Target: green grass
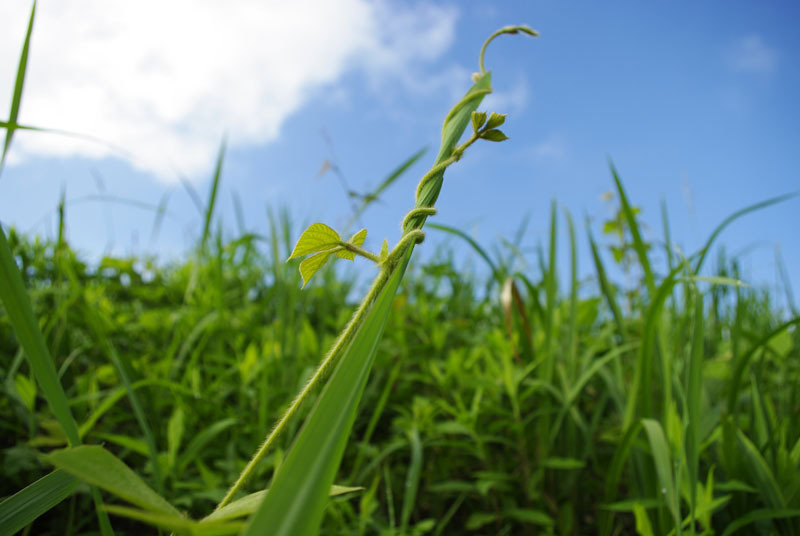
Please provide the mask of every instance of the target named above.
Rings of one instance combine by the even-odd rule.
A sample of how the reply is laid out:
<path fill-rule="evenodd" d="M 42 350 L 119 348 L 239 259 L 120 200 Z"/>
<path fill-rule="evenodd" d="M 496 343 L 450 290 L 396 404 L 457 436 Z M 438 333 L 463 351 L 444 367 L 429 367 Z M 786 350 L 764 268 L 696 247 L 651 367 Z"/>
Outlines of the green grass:
<path fill-rule="evenodd" d="M 753 287 L 713 284 L 683 276 L 688 262 L 671 275 L 653 270 L 657 294 L 651 297 L 645 281 L 625 290 L 604 277 L 602 243 L 597 243 L 596 276 L 559 285 L 549 258 L 533 272 L 512 272 L 499 254 L 492 262 L 515 288 L 494 285 L 456 267 L 446 252 L 426 265 L 412 265 L 394 300 L 335 483 L 359 488 L 329 501 L 322 521 L 323 533 L 476 533 L 634 534 L 637 525 L 666 535 L 682 520 L 680 533 L 724 532 L 740 526 L 743 534 L 798 533 L 800 438 L 798 411 L 798 319 L 775 308 L 769 293 Z M 303 291 L 295 261 L 284 263 L 291 249 L 292 227 L 286 215 L 275 219 L 269 243 L 259 243 L 252 235 L 210 241 L 207 249 L 179 264 L 161 267 L 136 259 L 107 258 L 94 268 L 80 261 L 67 245 L 27 239 L 10 230 L 8 244 L 31 297 L 47 349 L 84 443 L 102 444 L 155 490 L 162 479 L 164 497 L 195 520 L 211 511 L 263 438 L 264 424 L 273 422 L 307 378 L 350 314 L 354 281 L 326 269 Z M 41 455 L 67 444 L 68 439 L 47 406 L 45 393 L 28 380 L 35 370 L 23 357 L 5 308 L 0 320 L 2 436 L 2 496 L 10 496 L 53 470 Z M 94 506 L 87 489 L 52 473 L 59 503 L 33 523 L 33 533 L 92 532 Z M 256 470 L 245 492 L 255 492 L 267 485 L 275 469 L 292 461 L 286 454 L 299 423 L 293 423 Z M 158 468 L 153 465 L 147 433 L 136 413 L 130 393 L 136 393 L 153 435 Z M 736 258 L 716 267 L 720 278 L 741 279 Z M 142 531 L 140 522 L 113 517 L 117 533 Z M 629 312 L 614 314 L 609 304 L 628 300 L 635 305 Z M 113 513 L 125 513 L 126 503 L 109 495 Z M 152 516 L 146 520 L 181 530 L 182 525 Z M 647 390 L 633 388 L 646 373 L 652 377 Z M 542 371 L 550 360 L 550 380 Z"/>

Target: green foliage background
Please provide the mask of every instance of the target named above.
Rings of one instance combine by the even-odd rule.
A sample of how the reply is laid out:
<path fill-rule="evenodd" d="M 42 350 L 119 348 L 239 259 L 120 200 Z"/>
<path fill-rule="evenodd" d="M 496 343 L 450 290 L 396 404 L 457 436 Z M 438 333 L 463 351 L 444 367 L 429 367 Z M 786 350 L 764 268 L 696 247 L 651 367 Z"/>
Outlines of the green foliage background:
<path fill-rule="evenodd" d="M 770 294 L 759 289 L 682 280 L 667 298 L 657 321 L 661 339 L 653 356 L 651 388 L 640 394 L 653 407 L 646 424 L 654 433 L 626 433 L 624 426 L 651 308 L 645 283 L 624 290 L 607 281 L 606 295 L 598 279 L 559 283 L 550 248 L 540 251 L 540 266 L 522 268 L 512 249 L 493 256 L 494 277 L 484 281 L 456 266 L 446 251 L 429 263 L 411 268 L 398 294 L 336 483 L 365 488 L 330 500 L 322 533 L 535 533 L 582 534 L 607 529 L 632 535 L 647 515 L 655 534 L 672 531 L 674 504 L 686 517 L 693 500 L 699 528 L 720 532 L 748 515 L 762 519 L 742 530 L 766 534 L 797 532 L 798 491 L 800 440 L 798 324 L 772 305 Z M 284 262 L 293 247 L 291 222 L 285 213 L 273 216 L 270 236 L 215 237 L 210 248 L 176 265 L 161 267 L 146 259 L 107 258 L 94 268 L 81 261 L 67 244 L 26 239 L 11 231 L 9 239 L 85 443 L 103 444 L 179 508 L 201 518 L 218 501 L 351 314 L 354 280 L 327 268 L 303 291 L 296 261 Z M 39 455 L 66 445 L 66 438 L 40 397 L 5 314 L 0 316 L 2 466 L 1 495 L 9 496 L 51 470 Z M 36 521 L 32 530 L 38 534 L 89 533 L 96 522 L 88 489 L 79 484 L 78 492 Z M 692 500 L 685 444 L 688 433 L 686 389 L 694 345 L 701 345 L 697 486 Z M 158 447 L 158 471 L 154 471 L 145 436 L 111 358 L 114 354 L 127 370 Z M 297 428 L 297 422 L 260 467 L 250 491 L 265 487 Z M 737 260 L 718 258 L 718 276 L 739 279 Z M 144 525 L 114 517 L 117 533 L 141 533 Z M 662 351 L 669 354 L 673 370 L 669 383 L 661 375 Z M 731 392 L 736 366 L 748 354 L 736 392 Z M 674 392 L 672 406 L 663 406 L 668 383 Z M 696 333 L 695 314 L 703 314 L 702 330 Z M 659 493 L 669 480 L 673 499 Z M 608 301 L 613 299 L 621 317 L 613 315 Z"/>

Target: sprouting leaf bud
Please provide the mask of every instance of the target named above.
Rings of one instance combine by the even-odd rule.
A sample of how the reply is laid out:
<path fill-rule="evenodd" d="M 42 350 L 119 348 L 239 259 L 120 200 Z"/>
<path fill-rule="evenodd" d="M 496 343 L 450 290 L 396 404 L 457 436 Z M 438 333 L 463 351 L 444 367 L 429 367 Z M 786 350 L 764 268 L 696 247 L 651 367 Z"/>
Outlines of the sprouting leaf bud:
<path fill-rule="evenodd" d="M 481 136 L 481 138 L 489 141 L 498 142 L 504 141 L 509 138 L 499 129 L 493 129 L 484 132 Z"/>

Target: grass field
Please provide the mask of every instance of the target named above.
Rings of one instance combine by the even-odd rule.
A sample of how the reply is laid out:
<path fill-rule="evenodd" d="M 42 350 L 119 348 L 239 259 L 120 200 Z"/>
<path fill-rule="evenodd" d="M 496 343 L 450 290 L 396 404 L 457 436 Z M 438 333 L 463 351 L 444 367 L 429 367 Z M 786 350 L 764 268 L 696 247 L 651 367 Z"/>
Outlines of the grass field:
<path fill-rule="evenodd" d="M 741 534 L 795 534 L 798 530 L 800 439 L 798 319 L 774 308 L 770 294 L 759 289 L 687 279 L 682 273 L 653 274 L 653 292 L 642 275 L 637 286 L 623 289 L 606 280 L 600 254 L 595 259 L 598 276 L 584 281 L 558 281 L 557 244 L 551 243 L 529 272 L 511 272 L 509 257 L 493 259 L 494 277 L 484 281 L 458 269 L 447 256 L 410 270 L 394 303 L 336 483 L 362 488 L 332 499 L 325 512 L 322 533 L 447 533 L 668 534 L 680 518 L 687 534 L 693 514 L 697 533 L 724 534 L 742 524 Z M 217 503 L 295 392 L 302 386 L 352 311 L 353 281 L 324 269 L 303 291 L 296 261 L 286 263 L 296 234 L 286 216 L 274 218 L 270 236 L 212 240 L 209 248 L 179 264 L 162 268 L 143 259 L 106 258 L 97 266 L 87 266 L 63 243 L 26 239 L 11 231 L 9 239 L 84 443 L 104 445 L 181 510 L 202 518 Z M 67 438 L 43 400 L 5 314 L 0 317 L 2 364 L 2 496 L 9 496 L 52 470 L 41 454 L 67 445 Z M 97 529 L 89 489 L 82 486 L 34 523 L 31 534 L 83 534 Z M 282 460 L 299 423 L 295 423 L 258 468 L 249 491 L 261 490 Z M 722 283 L 738 280 L 737 261 L 719 258 L 716 269 Z M 113 519 L 119 534 L 143 531 L 137 522 Z M 134 392 L 144 419 L 139 419 L 130 392 Z"/>
<path fill-rule="evenodd" d="M 301 233 L 285 212 L 270 212 L 267 233 L 236 236 L 210 231 L 223 154 L 221 150 L 198 245 L 182 261 L 166 266 L 145 258 L 108 258 L 89 266 L 72 251 L 64 233 L 65 207 L 62 203 L 59 237 L 49 242 L 0 227 L 0 499 L 0 535 L 11 534 L 408 534 L 781 534 L 800 535 L 800 315 L 779 308 L 772 293 L 742 284 L 738 259 L 715 253 L 714 243 L 729 223 L 788 199 L 786 195 L 740 209 L 719 225 L 702 249 L 687 256 L 671 243 L 665 210 L 662 242 L 646 236 L 616 170 L 611 170 L 619 210 L 598 239 L 553 205 L 549 235 L 529 263 L 520 263 L 519 237 L 498 248 L 485 248 L 458 229 L 437 227 L 464 240 L 488 269 L 486 278 L 459 267 L 445 251 L 424 265 L 409 261 L 439 195 L 445 171 L 475 142 L 502 141 L 505 116 L 475 111 L 492 87 L 482 59 L 472 87 L 445 118 L 441 148 L 431 169 L 421 179 L 399 243 L 376 254 L 363 250 L 365 230 L 344 241 L 336 231 L 318 222 Z M 375 263 L 377 275 L 369 290 L 324 263 L 359 256 Z M 0 164 L 0 173 L 17 124 L 31 28 L 23 51 Z M 594 275 L 578 280 L 576 235 L 588 232 Z M 526 27 L 508 27 L 488 38 L 505 33 L 536 33 Z M 557 266 L 558 250 L 568 250 L 569 266 Z M 567 243 L 558 243 L 559 228 L 567 229 Z M 625 273 L 624 286 L 608 274 Z"/>

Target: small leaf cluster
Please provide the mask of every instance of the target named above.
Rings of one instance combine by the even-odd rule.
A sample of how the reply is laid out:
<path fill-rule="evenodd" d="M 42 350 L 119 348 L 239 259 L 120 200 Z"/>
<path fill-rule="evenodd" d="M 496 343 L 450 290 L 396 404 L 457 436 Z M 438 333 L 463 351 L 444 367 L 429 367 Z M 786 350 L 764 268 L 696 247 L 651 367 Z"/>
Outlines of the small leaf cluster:
<path fill-rule="evenodd" d="M 472 126 L 476 137 L 482 139 L 495 142 L 500 142 L 508 139 L 508 136 L 502 131 L 497 128 L 505 122 L 506 114 L 500 114 L 492 111 L 487 121 L 487 116 L 486 112 L 476 112 L 471 113 Z"/>
<path fill-rule="evenodd" d="M 304 256 L 311 255 L 300 263 L 300 272 L 305 286 L 317 271 L 325 265 L 332 255 L 349 260 L 354 260 L 356 255 L 355 249 L 360 249 L 366 238 L 367 230 L 363 229 L 352 235 L 348 241 L 344 242 L 336 231 L 325 224 L 317 222 L 309 226 L 299 239 L 293 251 L 287 260 Z"/>

